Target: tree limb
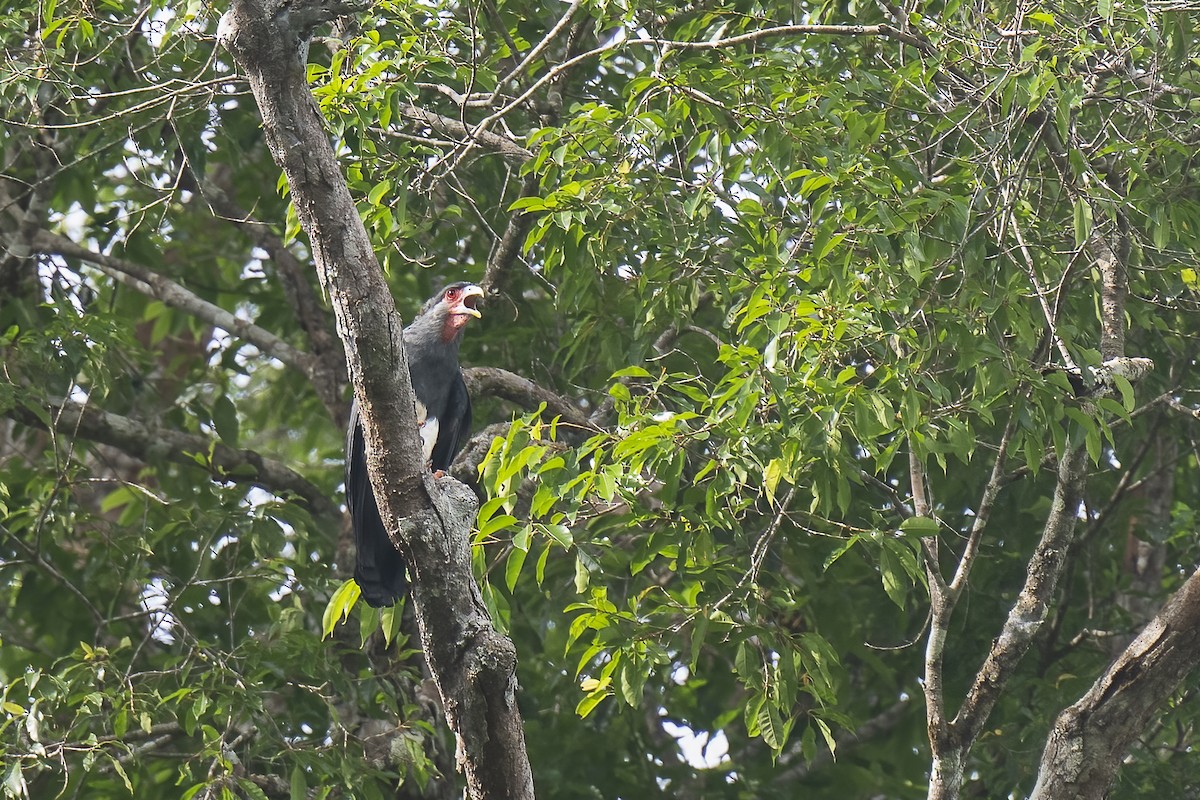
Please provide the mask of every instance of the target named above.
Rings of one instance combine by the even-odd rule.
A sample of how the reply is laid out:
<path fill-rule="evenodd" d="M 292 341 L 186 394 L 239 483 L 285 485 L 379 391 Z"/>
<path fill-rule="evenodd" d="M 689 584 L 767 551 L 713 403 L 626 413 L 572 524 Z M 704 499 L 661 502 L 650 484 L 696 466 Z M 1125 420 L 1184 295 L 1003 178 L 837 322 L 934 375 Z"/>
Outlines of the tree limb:
<path fill-rule="evenodd" d="M 962 706 L 951 723 L 952 731 L 962 746 L 967 747 L 975 740 L 1019 661 L 1028 650 L 1045 620 L 1050 601 L 1064 566 L 1069 545 L 1073 536 L 1086 475 L 1086 453 L 1082 447 L 1071 447 L 1058 463 L 1058 478 L 1051 509 L 1044 527 L 1041 539 L 1029 563 L 1024 585 L 987 657 L 977 674 Z"/>
<path fill-rule="evenodd" d="M 457 119 L 433 112 L 412 104 L 399 107 L 400 116 L 423 125 L 440 134 L 473 143 L 487 150 L 494 151 L 514 165 L 521 165 L 535 156 L 532 152 L 506 136 L 488 131 L 477 131 L 472 127 Z M 384 135 L 393 136 L 392 132 L 378 128 Z"/>
<path fill-rule="evenodd" d="M 265 329 L 197 296 L 189 290 L 159 274 L 126 260 L 96 252 L 65 237 L 45 230 L 39 230 L 35 238 L 35 245 L 40 251 L 78 259 L 86 262 L 118 281 L 146 295 L 226 330 L 252 344 L 269 356 L 274 357 L 311 377 L 315 364 L 312 356 L 296 348 Z"/>
<path fill-rule="evenodd" d="M 268 148 L 287 176 L 297 214 L 310 239 L 319 278 L 332 301 L 362 416 L 370 477 L 388 533 L 408 557 L 413 575 L 413 603 L 427 660 L 439 688 L 448 721 L 458 740 L 457 754 L 471 798 L 533 798 L 533 785 L 516 698 L 515 651 L 511 641 L 494 630 L 472 573 L 469 538 L 476 502 L 469 488 L 448 477 L 435 483 L 424 469 L 400 318 L 304 77 L 304 64 L 309 28 L 296 23 L 299 7 L 313 11 L 306 18 L 330 18 L 347 7 L 313 0 L 235 0 L 219 25 L 218 37 L 246 73 L 261 114 Z"/>
<path fill-rule="evenodd" d="M 490 254 L 481 286 L 489 296 L 494 296 L 504 291 L 512 265 L 518 259 L 528 231 L 535 216 L 522 208 L 512 212 L 504 232 Z M 537 194 L 539 183 L 535 175 L 529 175 L 523 183 L 520 198 L 530 197 Z"/>
<path fill-rule="evenodd" d="M 1081 699 L 1060 714 L 1048 737 L 1031 800 L 1048 800 L 1067 797 L 1086 800 L 1106 798 L 1110 785 L 1136 737 L 1145 729 L 1154 713 L 1175 691 L 1200 660 L 1200 570 L 1191 576 L 1133 642 L 1125 649 Z"/>
<path fill-rule="evenodd" d="M 46 405 L 57 425 L 87 439 L 112 446 L 145 462 L 165 461 L 193 466 L 207 466 L 214 479 L 254 485 L 276 494 L 291 492 L 304 499 L 315 515 L 336 517 L 340 511 L 322 490 L 285 465 L 249 449 L 237 449 L 215 442 L 211 438 L 166 428 L 152 428 L 139 421 L 67 400 Z M 44 423 L 36 413 L 18 404 L 3 413 L 29 427 L 44 428 Z"/>
<path fill-rule="evenodd" d="M 497 82 L 498 87 L 506 85 L 509 81 L 514 80 L 540 56 L 556 37 L 560 35 L 583 5 L 582 0 L 575 0 L 535 47 L 508 73 Z"/>
<path fill-rule="evenodd" d="M 503 369 L 490 367 L 475 367 L 462 370 L 464 378 L 471 396 L 492 395 L 518 404 L 532 412 L 544 403 L 548 413 L 568 424 L 589 431 L 598 430 L 574 403 L 523 377 Z"/>

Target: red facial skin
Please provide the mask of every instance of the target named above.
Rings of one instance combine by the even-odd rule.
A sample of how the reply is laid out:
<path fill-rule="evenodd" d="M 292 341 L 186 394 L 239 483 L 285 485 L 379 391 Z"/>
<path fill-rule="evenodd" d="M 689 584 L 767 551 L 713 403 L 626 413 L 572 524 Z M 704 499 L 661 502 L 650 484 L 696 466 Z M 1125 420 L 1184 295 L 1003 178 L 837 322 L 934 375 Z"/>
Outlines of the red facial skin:
<path fill-rule="evenodd" d="M 449 306 L 443 336 L 447 341 L 457 335 L 472 317 L 478 318 L 483 316 L 474 306 L 483 293 L 478 287 L 470 286 L 465 288 L 455 287 L 446 290 L 443 296 L 443 302 Z"/>

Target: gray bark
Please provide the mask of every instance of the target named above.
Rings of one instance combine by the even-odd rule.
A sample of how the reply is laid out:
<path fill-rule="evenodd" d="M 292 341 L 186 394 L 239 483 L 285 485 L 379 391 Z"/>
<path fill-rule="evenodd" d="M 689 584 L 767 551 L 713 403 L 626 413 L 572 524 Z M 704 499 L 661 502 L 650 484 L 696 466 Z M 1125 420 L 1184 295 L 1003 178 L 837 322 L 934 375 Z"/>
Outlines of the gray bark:
<path fill-rule="evenodd" d="M 469 538 L 475 507 L 473 493 L 450 478 L 434 482 L 424 469 L 399 316 L 305 80 L 303 65 L 309 35 L 315 26 L 366 5 L 301 0 L 236 0 L 219 25 L 218 36 L 245 73 L 260 109 L 268 148 L 286 174 L 299 219 L 309 237 L 320 280 L 333 305 L 362 416 L 371 481 L 389 534 L 404 552 L 413 571 L 413 600 L 424 651 L 442 698 L 448 722 L 457 739 L 457 754 L 471 798 L 533 798 L 533 785 L 516 701 L 515 650 L 511 642 L 493 629 L 471 572 Z"/>
<path fill-rule="evenodd" d="M 1080 700 L 1060 714 L 1048 737 L 1031 800 L 1096 800 L 1107 797 L 1114 777 L 1134 741 L 1200 659 L 1200 571 L 1195 573 Z"/>

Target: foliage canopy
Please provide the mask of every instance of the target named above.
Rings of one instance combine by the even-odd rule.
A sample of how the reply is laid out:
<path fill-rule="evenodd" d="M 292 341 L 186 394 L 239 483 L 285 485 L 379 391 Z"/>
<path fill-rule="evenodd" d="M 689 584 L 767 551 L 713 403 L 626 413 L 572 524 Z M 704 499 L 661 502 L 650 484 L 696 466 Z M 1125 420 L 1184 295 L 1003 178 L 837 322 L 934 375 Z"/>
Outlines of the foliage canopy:
<path fill-rule="evenodd" d="M 491 619 L 516 642 L 528 747 L 539 791 L 550 797 L 924 797 L 952 736 L 932 744 L 924 710 L 963 721 L 964 792 L 995 797 L 1029 793 L 1048 730 L 1177 588 L 1196 560 L 1200 202 L 1196 194 L 1197 16 L 1176 5 L 891 3 L 394 2 L 383 0 L 313 39 L 307 77 L 404 317 L 446 280 L 482 280 L 494 296 L 462 346 L 466 364 L 515 372 L 546 391 L 506 390 L 487 369 L 471 372 L 478 432 L 458 471 L 484 495 L 472 544 Z M 309 249 L 245 85 L 215 41 L 219 11 L 197 2 L 102 0 L 80 6 L 23 0 L 1 13 L 0 131 L 0 594 L 0 745 L 4 796 L 169 797 L 452 796 L 454 751 L 402 614 L 355 607 L 339 499 L 347 373 L 328 307 L 307 264 Z M 1196 784 L 1194 681 L 1182 684 L 1139 738 L 1119 776 L 1121 796 L 1153 796 Z M 1040 607 L 990 695 L 979 674 L 1031 582 Z M 1103 366 L 1130 356 L 1154 361 L 1142 380 Z M 1040 561 L 1049 535 L 1065 534 L 1057 563 Z"/>

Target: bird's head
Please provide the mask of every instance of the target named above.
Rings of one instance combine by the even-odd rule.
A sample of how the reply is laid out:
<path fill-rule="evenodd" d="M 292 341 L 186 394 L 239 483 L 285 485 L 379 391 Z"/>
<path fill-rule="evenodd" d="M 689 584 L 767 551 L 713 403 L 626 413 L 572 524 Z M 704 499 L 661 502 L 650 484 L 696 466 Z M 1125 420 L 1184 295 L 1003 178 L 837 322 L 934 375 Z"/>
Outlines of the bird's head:
<path fill-rule="evenodd" d="M 484 295 L 483 290 L 477 285 L 467 282 L 456 282 L 447 286 L 430 300 L 422 312 L 422 316 L 431 315 L 441 322 L 442 340 L 449 342 L 460 334 L 471 317 L 478 318 L 482 316 L 476 305 Z"/>

